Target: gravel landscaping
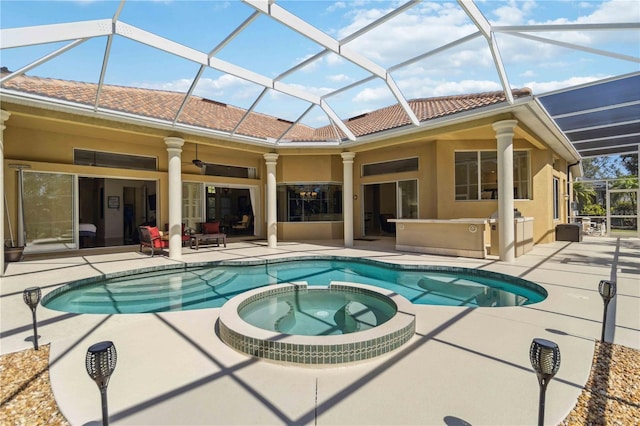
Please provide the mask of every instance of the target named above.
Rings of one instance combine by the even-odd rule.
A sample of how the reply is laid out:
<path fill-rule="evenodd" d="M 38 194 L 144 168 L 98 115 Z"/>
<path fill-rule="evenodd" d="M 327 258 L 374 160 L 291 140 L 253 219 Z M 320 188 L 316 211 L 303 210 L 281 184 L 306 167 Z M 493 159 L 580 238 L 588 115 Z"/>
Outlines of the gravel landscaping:
<path fill-rule="evenodd" d="M 595 343 L 593 366 L 590 376 L 573 410 L 561 424 L 562 426 L 577 425 L 640 425 L 640 351 L 618 345 Z M 67 420 L 59 412 L 50 387 L 48 368 L 49 346 L 45 344 L 37 352 L 32 349 L 0 356 L 0 425 L 68 425 Z"/>

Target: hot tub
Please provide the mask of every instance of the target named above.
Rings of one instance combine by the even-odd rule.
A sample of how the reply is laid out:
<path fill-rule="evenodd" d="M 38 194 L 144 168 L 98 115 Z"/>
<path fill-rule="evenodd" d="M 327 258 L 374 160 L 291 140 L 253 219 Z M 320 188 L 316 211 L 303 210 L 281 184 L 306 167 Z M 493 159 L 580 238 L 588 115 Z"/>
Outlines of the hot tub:
<path fill-rule="evenodd" d="M 372 286 L 341 282 L 332 282 L 328 287 L 311 289 L 305 284 L 281 284 L 253 290 L 234 297 L 222 307 L 219 319 L 220 338 L 229 346 L 248 355 L 279 362 L 312 365 L 330 365 L 361 361 L 385 354 L 398 348 L 410 340 L 415 331 L 415 316 L 412 304 L 406 299 L 393 292 Z"/>

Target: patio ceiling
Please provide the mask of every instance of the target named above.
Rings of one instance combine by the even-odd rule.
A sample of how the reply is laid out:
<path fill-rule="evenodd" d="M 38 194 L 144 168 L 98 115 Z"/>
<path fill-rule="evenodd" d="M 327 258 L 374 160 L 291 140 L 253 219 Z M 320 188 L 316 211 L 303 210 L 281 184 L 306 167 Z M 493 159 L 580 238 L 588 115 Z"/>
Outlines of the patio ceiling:
<path fill-rule="evenodd" d="M 418 130 L 422 124 L 410 105 L 397 77 L 419 65 L 425 73 L 438 68 L 442 55 L 472 44 L 491 60 L 495 78 L 509 104 L 515 104 L 508 70 L 516 60 L 501 56 L 502 43 L 527 42 L 526 46 L 543 45 L 624 63 L 628 70 L 638 70 L 640 55 L 583 45 L 563 39 L 560 35 L 593 31 L 629 32 L 638 39 L 640 19 L 631 17 L 630 22 L 521 25 L 500 25 L 491 21 L 482 10 L 486 3 L 469 0 L 442 3 L 463 12 L 469 29 L 455 35 L 440 33 L 438 28 L 422 27 L 425 32 L 433 32 L 442 42 L 438 44 L 413 45 L 405 56 L 392 59 L 375 55 L 366 39 L 387 30 L 389 25 L 419 7 L 430 3 L 412 0 L 405 3 L 383 2 L 385 12 L 337 35 L 332 35 L 305 6 L 316 2 L 281 2 L 258 0 L 232 2 L 227 6 L 235 12 L 226 16 L 227 10 L 207 17 L 212 23 L 205 28 L 169 20 L 158 26 L 137 20 L 133 14 L 127 15 L 129 9 L 139 7 L 141 2 L 110 3 L 113 15 L 76 22 L 60 22 L 0 29 L 0 44 L 3 54 L 22 49 L 43 48 L 0 80 L 2 84 L 28 72 L 37 74 L 44 65 L 79 51 L 87 67 L 91 68 L 98 88 L 93 105 L 73 105 L 96 115 L 114 116 L 114 111 L 105 109 L 100 100 L 104 84 L 123 84 L 109 77 L 109 70 L 134 62 L 138 47 L 150 48 L 160 56 L 146 67 L 173 69 L 173 64 L 190 76 L 182 91 L 184 98 L 173 119 L 163 124 L 181 130 L 180 116 L 190 96 L 203 92 L 205 77 L 228 78 L 241 81 L 252 89 L 252 96 L 245 106 L 247 113 L 236 125 L 236 130 L 252 111 L 280 117 L 291 103 L 297 106 L 282 120 L 291 121 L 291 127 L 276 139 L 264 143 L 275 146 L 287 139 L 287 134 L 296 124 L 312 122 L 310 115 L 319 111 L 327 124 L 334 127 L 335 138 L 328 141 L 340 144 L 360 141 L 345 123 L 352 117 L 363 112 L 350 110 L 338 101 L 358 90 L 383 91 L 389 101 L 400 106 L 411 126 Z M 586 156 L 633 151 L 634 140 L 637 148 L 640 120 L 639 75 L 622 78 L 544 95 L 534 94 L 581 154 Z M 231 62 L 225 54 L 229 48 L 240 49 L 249 45 L 257 56 L 260 50 L 277 49 L 279 53 L 303 42 L 312 53 L 303 59 L 292 57 L 280 62 L 280 68 L 256 69 L 243 60 Z M 347 64 L 351 72 L 343 83 L 321 90 L 303 85 L 301 77 L 329 57 Z M 182 32 L 202 32 L 197 43 L 189 45 L 166 29 L 180 24 Z M 33 102 L 48 102 L 2 88 L 0 94 L 7 99 L 23 98 Z M 270 46 L 269 35 L 283 31 L 285 44 Z M 233 131 L 224 133 L 225 138 L 243 140 L 242 136 Z M 131 72 L 144 72 L 143 64 L 131 67 Z M 151 11 L 159 6 L 154 2 L 144 4 Z M 471 73 L 462 62 L 460 70 Z M 67 3 L 56 3 L 61 8 L 69 7 Z M 554 22 L 566 22 L 561 15 Z M 220 132 L 211 132 L 212 136 L 220 137 Z M 123 22 L 125 17 L 134 23 Z"/>

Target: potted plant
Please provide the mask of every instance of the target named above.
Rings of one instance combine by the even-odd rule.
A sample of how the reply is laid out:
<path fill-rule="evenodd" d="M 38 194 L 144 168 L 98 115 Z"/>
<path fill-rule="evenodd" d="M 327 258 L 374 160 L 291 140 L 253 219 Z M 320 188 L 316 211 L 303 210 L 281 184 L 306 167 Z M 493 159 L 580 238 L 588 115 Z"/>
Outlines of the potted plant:
<path fill-rule="evenodd" d="M 16 262 L 22 260 L 23 256 L 24 247 L 22 246 L 7 245 L 5 242 L 4 251 L 5 262 Z"/>

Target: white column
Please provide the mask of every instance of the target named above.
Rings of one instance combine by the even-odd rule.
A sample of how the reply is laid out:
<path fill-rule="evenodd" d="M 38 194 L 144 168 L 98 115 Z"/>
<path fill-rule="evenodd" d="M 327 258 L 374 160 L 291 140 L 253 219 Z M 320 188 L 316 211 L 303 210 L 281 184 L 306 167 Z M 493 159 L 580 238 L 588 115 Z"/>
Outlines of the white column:
<path fill-rule="evenodd" d="M 513 159 L 513 143 L 514 129 L 518 120 L 505 120 L 499 122 L 493 123 L 493 128 L 496 132 L 497 142 L 498 191 L 498 204 L 499 250 L 500 260 L 508 262 L 513 262 L 515 258 L 514 212 Z"/>
<path fill-rule="evenodd" d="M 267 232 L 268 248 L 275 248 L 277 245 L 277 206 L 276 173 L 276 167 L 279 154 L 273 153 L 266 153 L 264 157 L 267 169 L 267 195 L 266 199 L 267 215 Z"/>
<path fill-rule="evenodd" d="M 168 155 L 168 177 L 169 237 L 169 258 L 179 260 L 182 256 L 182 240 L 181 236 L 182 230 L 182 192 L 181 169 L 181 154 L 184 143 L 184 139 L 177 137 L 166 137 L 164 140 L 167 147 Z"/>
<path fill-rule="evenodd" d="M 7 193 L 6 192 L 4 180 L 4 141 L 3 132 L 6 127 L 3 123 L 9 119 L 10 113 L 0 109 L 0 186 L 3 190 L 3 194 Z M 0 241 L 2 241 L 2 252 L 0 258 L 0 276 L 4 276 L 5 266 L 4 257 L 5 225 L 5 215 L 6 211 L 4 195 L 0 199 Z"/>
<path fill-rule="evenodd" d="M 344 247 L 353 247 L 353 168 L 355 153 L 351 152 L 342 152 L 341 156 L 343 160 L 343 211 L 344 233 Z"/>

